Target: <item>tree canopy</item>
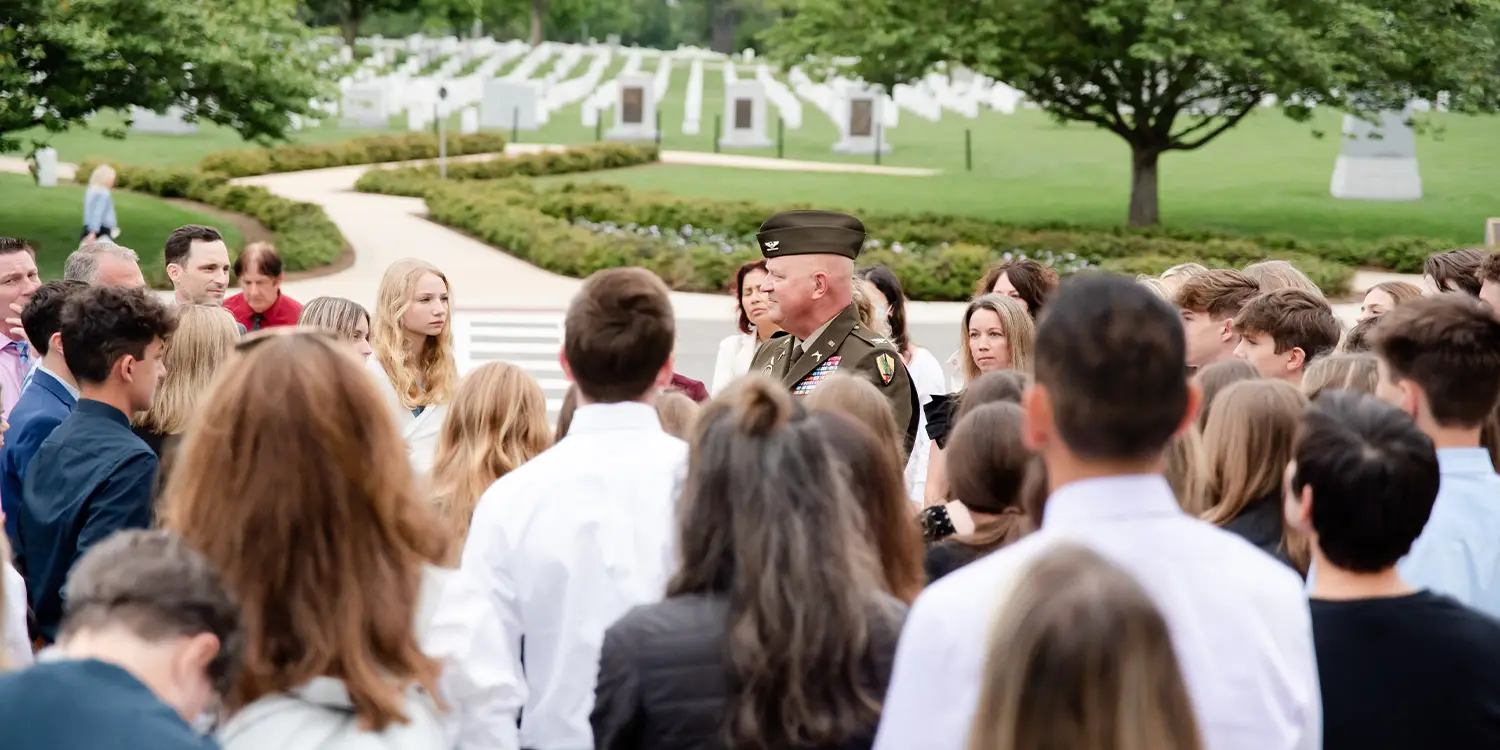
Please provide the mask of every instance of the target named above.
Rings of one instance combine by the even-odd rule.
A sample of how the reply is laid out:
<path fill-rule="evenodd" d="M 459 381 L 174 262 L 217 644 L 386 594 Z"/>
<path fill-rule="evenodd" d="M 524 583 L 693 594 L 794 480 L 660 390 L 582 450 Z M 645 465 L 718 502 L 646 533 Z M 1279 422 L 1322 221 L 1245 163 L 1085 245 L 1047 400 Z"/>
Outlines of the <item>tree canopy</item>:
<path fill-rule="evenodd" d="M 229 126 L 246 138 L 261 141 L 282 138 L 290 126 L 289 114 L 307 114 L 310 99 L 328 92 L 327 76 L 316 69 L 319 57 L 309 46 L 310 31 L 296 19 L 294 0 L 216 0 L 202 3 L 177 0 L 29 0 L 5 4 L 0 14 L 0 112 L 0 153 L 22 147 L 16 132 L 40 127 L 50 132 L 65 131 L 99 110 L 139 107 L 159 111 L 178 105 L 191 117 Z"/>
<path fill-rule="evenodd" d="M 1331 106 L 1364 114 L 1403 107 L 1413 98 L 1435 99 L 1445 91 L 1454 110 L 1466 112 L 1494 111 L 1500 98 L 1499 0 L 1068 0 L 807 0 L 762 36 L 776 58 L 819 75 L 838 73 L 886 86 L 916 78 L 945 65 L 967 68 L 1014 87 L 1058 121 L 1087 122 L 1116 134 L 1129 144 L 1132 154 L 1131 225 L 1158 223 L 1157 164 L 1162 153 L 1203 147 L 1267 103 L 1291 117 L 1305 121 L 1315 106 Z"/>

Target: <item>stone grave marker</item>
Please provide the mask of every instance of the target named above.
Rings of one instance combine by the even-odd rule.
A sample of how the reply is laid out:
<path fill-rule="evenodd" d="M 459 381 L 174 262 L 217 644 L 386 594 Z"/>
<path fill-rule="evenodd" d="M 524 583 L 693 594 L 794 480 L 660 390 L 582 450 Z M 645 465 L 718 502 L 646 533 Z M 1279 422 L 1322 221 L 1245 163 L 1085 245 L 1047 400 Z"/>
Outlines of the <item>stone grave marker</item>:
<path fill-rule="evenodd" d="M 460 114 L 460 132 L 463 134 L 474 134 L 479 132 L 480 128 L 480 116 L 477 109 L 473 107 L 465 107 Z"/>
<path fill-rule="evenodd" d="M 604 136 L 610 140 L 654 140 L 656 136 L 656 113 L 657 105 L 654 94 L 654 74 L 621 74 L 617 79 L 618 87 L 614 125 Z"/>
<path fill-rule="evenodd" d="M 183 119 L 183 111 L 180 107 L 174 106 L 169 108 L 161 115 L 150 110 L 138 107 L 131 107 L 132 131 L 142 133 L 165 135 L 190 135 L 198 132 L 198 124 L 187 122 Z"/>
<path fill-rule="evenodd" d="M 387 126 L 390 114 L 386 88 L 382 85 L 357 84 L 350 87 L 344 92 L 341 109 L 341 125 L 345 127 L 368 128 L 383 128 Z"/>
<path fill-rule="evenodd" d="M 891 152 L 891 145 L 888 140 L 889 133 L 880 131 L 880 125 L 883 121 L 883 97 L 867 89 L 849 87 L 835 103 L 836 113 L 843 117 L 839 125 L 842 139 L 832 148 L 836 153 L 849 154 L 874 154 L 878 145 L 881 153 Z"/>
<path fill-rule="evenodd" d="M 512 81 L 501 79 L 492 79 L 485 82 L 479 113 L 479 125 L 485 128 L 509 131 L 514 127 L 521 130 L 536 131 L 543 122 L 540 115 L 541 95 L 539 84 L 533 81 Z"/>
<path fill-rule="evenodd" d="M 774 145 L 768 136 L 767 121 L 768 117 L 767 98 L 764 85 L 757 80 L 748 79 L 725 84 L 725 110 L 720 141 L 721 146 L 731 148 L 764 148 Z"/>
<path fill-rule="evenodd" d="M 1407 123 L 1412 112 L 1409 108 L 1404 112 L 1384 111 L 1378 115 L 1378 122 L 1372 123 L 1349 114 L 1344 117 L 1341 151 L 1336 162 L 1329 189 L 1334 198 L 1351 200 L 1414 201 L 1422 198 L 1422 184 L 1416 152 L 1415 134 Z"/>

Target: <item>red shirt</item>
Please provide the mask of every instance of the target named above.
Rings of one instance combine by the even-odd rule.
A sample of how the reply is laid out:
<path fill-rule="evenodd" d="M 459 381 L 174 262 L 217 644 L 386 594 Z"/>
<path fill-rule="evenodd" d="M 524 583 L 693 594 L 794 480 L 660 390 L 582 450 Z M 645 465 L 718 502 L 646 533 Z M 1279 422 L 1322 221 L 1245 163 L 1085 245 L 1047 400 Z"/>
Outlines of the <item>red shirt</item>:
<path fill-rule="evenodd" d="M 282 293 L 278 292 L 278 299 L 263 313 L 256 314 L 245 299 L 243 293 L 227 298 L 222 305 L 234 318 L 249 331 L 280 326 L 292 326 L 297 325 L 303 305 Z"/>

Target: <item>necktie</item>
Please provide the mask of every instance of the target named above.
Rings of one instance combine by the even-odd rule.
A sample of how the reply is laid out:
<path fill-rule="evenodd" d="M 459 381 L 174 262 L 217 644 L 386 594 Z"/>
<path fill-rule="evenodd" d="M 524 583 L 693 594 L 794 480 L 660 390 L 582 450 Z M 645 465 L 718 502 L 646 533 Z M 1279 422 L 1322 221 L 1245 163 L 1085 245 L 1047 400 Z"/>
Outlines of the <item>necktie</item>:
<path fill-rule="evenodd" d="M 5 348 L 14 352 L 17 356 L 17 364 L 18 379 L 23 382 L 30 370 L 30 364 L 29 347 L 26 343 L 12 341 L 7 344 Z"/>
<path fill-rule="evenodd" d="M 251 326 L 249 330 L 254 331 L 258 331 L 262 329 L 265 320 L 265 316 L 259 313 L 254 313 L 251 317 Z"/>
<path fill-rule="evenodd" d="M 794 343 L 789 359 L 789 365 L 795 365 L 798 360 L 804 355 L 804 349 L 800 343 Z"/>

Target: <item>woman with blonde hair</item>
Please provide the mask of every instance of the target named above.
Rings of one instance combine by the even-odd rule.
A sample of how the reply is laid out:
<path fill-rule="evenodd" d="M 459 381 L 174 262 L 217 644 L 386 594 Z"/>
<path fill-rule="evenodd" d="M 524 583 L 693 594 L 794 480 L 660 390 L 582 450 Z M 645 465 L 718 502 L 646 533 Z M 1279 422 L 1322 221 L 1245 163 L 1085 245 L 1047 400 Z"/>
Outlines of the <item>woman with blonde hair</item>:
<path fill-rule="evenodd" d="M 507 363 L 495 362 L 481 366 L 463 378 L 444 419 L 430 481 L 432 496 L 450 545 L 443 563 L 456 568 L 480 497 L 495 481 L 547 449 L 552 443 L 550 426 L 547 422 L 545 396 L 539 385 L 523 369 Z"/>
<path fill-rule="evenodd" d="M 304 305 L 298 321 L 299 325 L 324 329 L 349 342 L 360 356 L 367 359 L 373 352 L 370 342 L 371 332 L 371 322 L 369 314 L 364 307 L 350 300 L 338 297 L 324 296 L 313 299 Z"/>
<path fill-rule="evenodd" d="M 1211 506 L 1202 514 L 1203 519 L 1241 536 L 1305 575 L 1309 560 L 1305 540 L 1296 538 L 1283 516 L 1282 490 L 1286 468 L 1293 458 L 1296 438 L 1308 402 L 1302 392 L 1284 381 L 1263 379 L 1235 383 L 1220 393 L 1204 433 L 1204 448 L 1209 467 L 1207 497 Z"/>
<path fill-rule="evenodd" d="M 1196 262 L 1188 262 L 1173 266 L 1162 272 L 1159 277 L 1169 295 L 1165 298 L 1170 301 L 1181 287 L 1191 278 L 1207 273 L 1209 269 L 1205 266 Z"/>
<path fill-rule="evenodd" d="M 1259 283 L 1261 294 L 1287 288 L 1301 289 L 1314 295 L 1319 299 L 1323 298 L 1323 292 L 1306 274 L 1286 260 L 1264 260 L 1247 265 L 1243 270 L 1244 274 Z"/>
<path fill-rule="evenodd" d="M 244 660 L 238 679 L 224 698 L 231 718 L 219 737 L 226 750 L 298 750 L 372 734 L 411 742 L 403 747 L 493 748 L 513 741 L 522 688 L 494 609 L 454 574 L 436 568 L 448 546 L 430 504 L 419 498 L 396 424 L 387 417 L 380 392 L 344 343 L 318 330 L 287 327 L 271 329 L 244 339 L 214 384 L 216 409 L 199 411 L 190 424 L 176 471 L 163 499 L 163 521 L 216 566 L 242 606 L 245 635 Z"/>
<path fill-rule="evenodd" d="M 1171 487 L 1180 507 L 1187 513 L 1198 517 L 1208 509 L 1209 501 L 1206 495 L 1208 486 L 1208 463 L 1201 431 L 1195 422 L 1176 436 L 1168 446 L 1163 474 Z"/>
<path fill-rule="evenodd" d="M 655 396 L 654 405 L 664 431 L 668 434 L 683 440 L 690 440 L 699 414 L 699 404 L 683 392 L 675 389 L 667 389 Z"/>
<path fill-rule="evenodd" d="M 450 286 L 444 273 L 428 262 L 408 258 L 393 263 L 384 274 L 378 292 L 371 341 L 373 353 L 367 364 L 382 383 L 389 408 L 400 426 L 411 463 L 419 474 L 424 474 L 431 468 L 438 437 L 447 407 L 459 380 L 450 314 L 451 310 Z"/>
<path fill-rule="evenodd" d="M 89 174 L 89 185 L 84 194 L 84 206 L 83 227 L 80 246 L 97 241 L 112 242 L 119 233 L 119 225 L 111 192 L 116 183 L 117 175 L 116 170 L 108 164 L 100 164 Z"/>
<path fill-rule="evenodd" d="M 996 294 L 987 294 L 972 300 L 962 319 L 960 334 L 967 343 L 966 355 L 963 359 L 963 376 L 966 383 L 985 373 L 1011 369 L 1029 373 L 1034 349 L 1035 324 L 1025 308 L 1013 298 Z"/>
<path fill-rule="evenodd" d="M 1319 358 L 1306 368 L 1302 383 L 1302 390 L 1309 400 L 1315 400 L 1324 390 L 1348 390 L 1371 394 L 1375 394 L 1378 381 L 1378 359 L 1372 355 L 1364 354 L 1340 354 Z"/>
<path fill-rule="evenodd" d="M 201 399 L 209 395 L 218 369 L 230 356 L 241 335 L 233 317 L 221 307 L 185 306 L 179 310 L 179 323 L 162 358 L 167 374 L 158 387 L 151 409 L 133 417 L 132 431 L 149 445 L 159 458 L 158 491 L 169 477 L 172 460 L 181 435 L 187 428 Z"/>
<path fill-rule="evenodd" d="M 1193 375 L 1192 382 L 1200 388 L 1201 398 L 1196 423 L 1200 431 L 1205 429 L 1213 406 L 1220 393 L 1235 383 L 1245 380 L 1259 379 L 1260 375 L 1257 369 L 1247 361 L 1239 359 L 1232 359 L 1215 363 L 1200 369 Z"/>
<path fill-rule="evenodd" d="M 1088 548 L 1063 543 L 1040 555 L 1018 579 L 992 630 L 977 711 L 967 747 L 971 750 L 1037 750 L 1044 747 L 1077 750 L 1203 750 L 1203 741 L 1167 623 L 1151 598 L 1133 577 Z"/>

